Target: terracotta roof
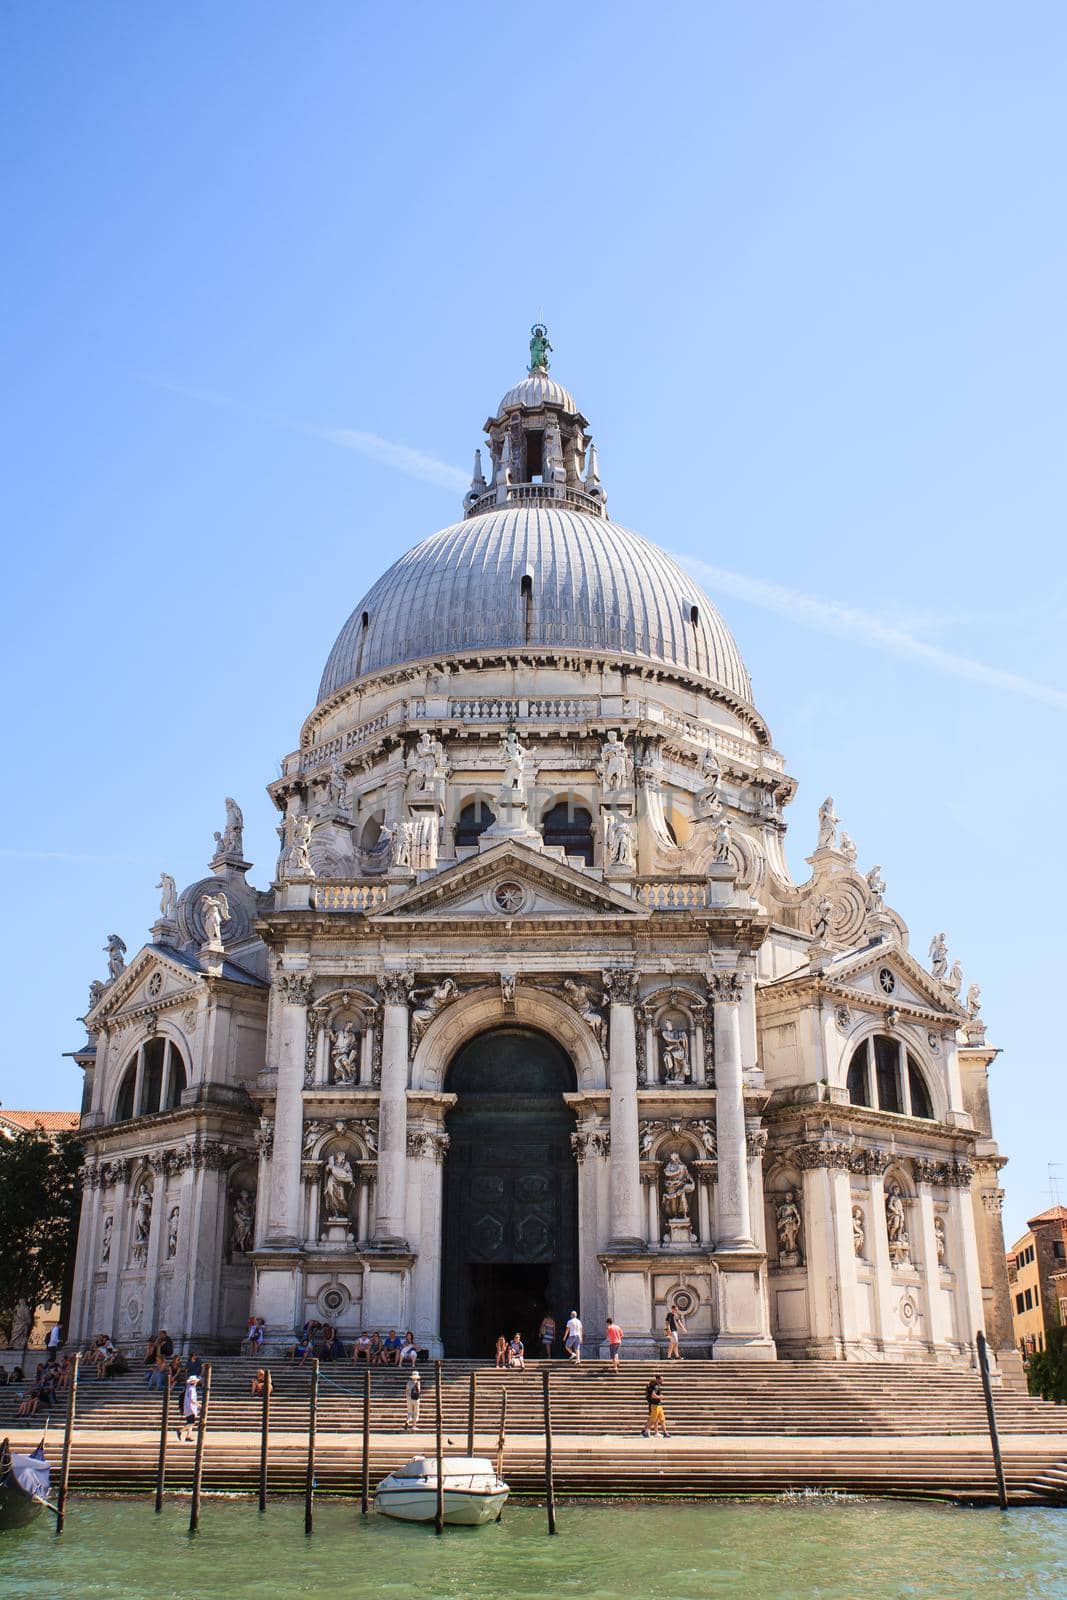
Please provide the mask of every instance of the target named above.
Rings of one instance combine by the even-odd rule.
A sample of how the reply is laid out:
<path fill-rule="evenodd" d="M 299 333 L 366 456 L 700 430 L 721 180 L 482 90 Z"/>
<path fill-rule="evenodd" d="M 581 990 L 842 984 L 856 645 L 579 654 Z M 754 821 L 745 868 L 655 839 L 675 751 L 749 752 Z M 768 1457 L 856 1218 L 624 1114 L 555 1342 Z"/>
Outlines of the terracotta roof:
<path fill-rule="evenodd" d="M 80 1122 L 80 1114 L 76 1112 L 62 1111 L 45 1111 L 11 1110 L 0 1108 L 0 1123 L 7 1123 L 13 1127 L 25 1130 L 40 1128 L 46 1132 L 66 1132 L 78 1130 Z"/>
<path fill-rule="evenodd" d="M 1067 1222 L 1067 1206 L 1061 1205 L 1056 1205 L 1028 1220 L 1028 1227 L 1033 1227 L 1035 1223 L 1059 1221 Z"/>

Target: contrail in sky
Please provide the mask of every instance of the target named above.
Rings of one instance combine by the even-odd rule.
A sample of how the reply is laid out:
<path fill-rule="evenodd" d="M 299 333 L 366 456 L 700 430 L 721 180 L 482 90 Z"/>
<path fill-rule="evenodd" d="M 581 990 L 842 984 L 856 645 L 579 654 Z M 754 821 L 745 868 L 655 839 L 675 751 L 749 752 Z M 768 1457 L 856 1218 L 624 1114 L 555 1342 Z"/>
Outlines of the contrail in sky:
<path fill-rule="evenodd" d="M 382 463 L 408 476 L 451 489 L 467 490 L 471 475 L 416 448 L 386 439 L 375 433 L 346 428 L 298 424 L 301 430 Z"/>
<path fill-rule="evenodd" d="M 839 637 L 853 638 L 902 658 L 921 662 L 939 672 L 1067 710 L 1067 692 L 930 644 L 872 614 L 844 604 L 820 598 L 708 564 L 696 558 L 678 554 L 677 560 L 712 591 L 727 594 L 814 630 Z"/>

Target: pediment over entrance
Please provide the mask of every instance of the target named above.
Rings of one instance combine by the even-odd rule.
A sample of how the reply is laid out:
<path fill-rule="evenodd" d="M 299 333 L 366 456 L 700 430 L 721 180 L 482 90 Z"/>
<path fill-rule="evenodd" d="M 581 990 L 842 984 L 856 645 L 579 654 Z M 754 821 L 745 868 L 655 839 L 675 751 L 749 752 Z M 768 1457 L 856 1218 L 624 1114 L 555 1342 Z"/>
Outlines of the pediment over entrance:
<path fill-rule="evenodd" d="M 889 1005 L 926 1012 L 936 1012 L 957 1022 L 966 1015 L 965 1009 L 946 987 L 929 973 L 907 952 L 893 944 L 837 961 L 823 973 L 824 986 L 857 1003 L 868 1002 L 879 1009 Z"/>
<path fill-rule="evenodd" d="M 452 867 L 404 894 L 370 919 L 377 923 L 416 920 L 468 920 L 472 918 L 524 920 L 553 919 L 605 919 L 647 920 L 649 911 L 631 896 L 535 850 L 510 840 Z"/>

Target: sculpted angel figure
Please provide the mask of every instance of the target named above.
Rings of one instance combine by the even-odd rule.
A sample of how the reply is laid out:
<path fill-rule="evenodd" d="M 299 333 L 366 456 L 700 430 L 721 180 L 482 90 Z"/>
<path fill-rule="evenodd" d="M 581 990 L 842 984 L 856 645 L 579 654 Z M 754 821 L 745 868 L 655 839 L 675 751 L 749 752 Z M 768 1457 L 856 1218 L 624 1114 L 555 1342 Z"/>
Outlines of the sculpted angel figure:
<path fill-rule="evenodd" d="M 821 944 L 830 936 L 833 914 L 833 903 L 829 898 L 824 896 L 817 904 L 813 924 L 813 937 L 816 942 Z"/>
<path fill-rule="evenodd" d="M 346 1153 L 339 1150 L 333 1152 L 327 1161 L 323 1192 L 324 1213 L 327 1220 L 347 1219 L 349 1210 L 349 1200 L 355 1180 L 350 1161 Z"/>
<path fill-rule="evenodd" d="M 89 987 L 89 1010 L 93 1009 L 99 1002 L 102 997 L 106 987 L 104 983 L 99 980 L 92 980 Z"/>
<path fill-rule="evenodd" d="M 599 1042 L 603 1041 L 605 1021 L 603 1016 L 591 999 L 587 984 L 568 978 L 563 981 L 562 987 L 574 1009 L 580 1014 Z"/>
<path fill-rule="evenodd" d="M 116 934 L 112 933 L 107 936 L 105 951 L 108 956 L 108 967 L 110 979 L 114 980 L 124 971 L 125 965 L 124 958 L 127 948 L 123 940 Z"/>
<path fill-rule="evenodd" d="M 660 1033 L 662 1044 L 662 1060 L 665 1083 L 677 1086 L 685 1083 L 689 1065 L 689 1041 L 687 1032 L 682 1028 L 675 1029 L 669 1022 L 661 1026 Z"/>
<path fill-rule="evenodd" d="M 941 980 L 954 998 L 958 998 L 962 987 L 963 975 L 961 962 L 957 959 L 953 964 L 950 970 Z"/>
<path fill-rule="evenodd" d="M 231 1239 L 232 1249 L 236 1252 L 247 1253 L 252 1249 L 254 1222 L 254 1200 L 251 1192 L 243 1187 L 234 1197 L 232 1217 Z"/>
<path fill-rule="evenodd" d="M 981 1007 L 981 990 L 979 984 L 973 982 L 967 990 L 966 1003 L 967 1010 L 971 1019 L 976 1020 L 979 1015 Z"/>
<path fill-rule="evenodd" d="M 156 887 L 161 890 L 160 907 L 160 915 L 164 920 L 175 921 L 177 913 L 177 899 L 176 882 L 173 876 L 165 872 L 161 872 L 160 879 Z"/>
<path fill-rule="evenodd" d="M 829 795 L 819 808 L 818 819 L 818 848 L 837 849 L 837 826 L 840 819 L 835 813 L 833 798 Z"/>
<path fill-rule="evenodd" d="M 715 837 L 714 856 L 715 863 L 721 865 L 728 865 L 731 861 L 732 836 L 728 817 L 723 817 L 718 826 Z"/>
<path fill-rule="evenodd" d="M 856 861 L 858 852 L 856 844 L 847 832 L 842 831 L 840 837 L 840 850 L 848 862 L 854 865 Z"/>
<path fill-rule="evenodd" d="M 886 885 L 881 875 L 880 866 L 875 864 L 867 874 L 866 879 L 871 897 L 872 909 L 879 910 L 883 904 L 883 898 Z"/>
<path fill-rule="evenodd" d="M 948 951 L 946 935 L 942 932 L 936 934 L 932 940 L 929 949 L 929 956 L 931 960 L 931 969 L 935 978 L 942 979 L 947 971 L 948 963 Z"/>
<path fill-rule="evenodd" d="M 796 1197 L 794 1191 L 788 1191 L 776 1208 L 776 1224 L 780 1259 L 784 1262 L 796 1262 L 799 1258 L 798 1243 L 802 1224 L 800 1211 L 796 1203 Z"/>
<path fill-rule="evenodd" d="M 344 1020 L 339 1028 L 332 1032 L 331 1062 L 334 1083 L 350 1084 L 355 1081 L 359 1066 L 359 1039 L 356 1031 L 349 1020 Z"/>
<path fill-rule="evenodd" d="M 695 1190 L 695 1181 L 677 1152 L 672 1152 L 663 1168 L 663 1211 L 665 1218 L 686 1220 L 689 1216 L 689 1197 Z"/>
<path fill-rule="evenodd" d="M 215 895 L 204 894 L 200 897 L 206 944 L 216 948 L 222 948 L 222 922 L 230 920 L 231 915 L 226 894 L 221 891 Z"/>
<path fill-rule="evenodd" d="M 458 994 L 458 986 L 451 977 L 445 977 L 430 989 L 413 991 L 413 996 L 422 995 L 421 1003 L 417 1004 L 412 1012 L 411 1023 L 413 1042 L 417 1044 L 433 1020 Z"/>

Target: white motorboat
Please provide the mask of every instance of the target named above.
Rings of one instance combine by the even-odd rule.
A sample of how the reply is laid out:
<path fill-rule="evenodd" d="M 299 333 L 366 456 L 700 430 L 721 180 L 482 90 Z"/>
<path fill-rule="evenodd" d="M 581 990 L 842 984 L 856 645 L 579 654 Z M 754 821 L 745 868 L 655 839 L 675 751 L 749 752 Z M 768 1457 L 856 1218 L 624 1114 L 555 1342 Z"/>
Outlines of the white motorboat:
<path fill-rule="evenodd" d="M 453 1525 L 477 1525 L 498 1519 L 509 1493 L 509 1486 L 498 1477 L 490 1460 L 476 1457 L 444 1458 L 444 1522 Z M 416 1456 L 405 1465 L 382 1479 L 376 1490 L 375 1507 L 380 1513 L 397 1519 L 418 1522 L 431 1522 L 436 1518 L 437 1498 L 437 1465 L 434 1456 Z"/>

